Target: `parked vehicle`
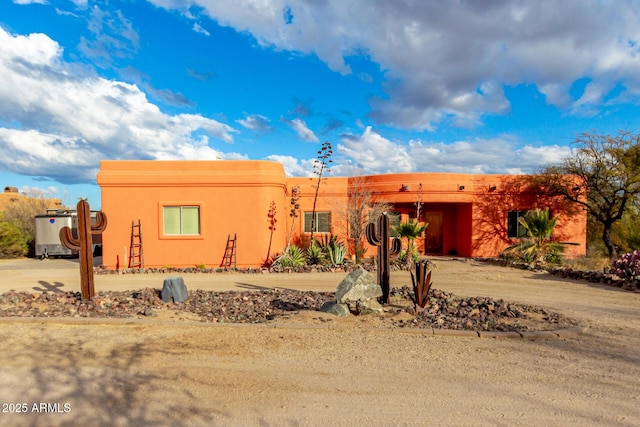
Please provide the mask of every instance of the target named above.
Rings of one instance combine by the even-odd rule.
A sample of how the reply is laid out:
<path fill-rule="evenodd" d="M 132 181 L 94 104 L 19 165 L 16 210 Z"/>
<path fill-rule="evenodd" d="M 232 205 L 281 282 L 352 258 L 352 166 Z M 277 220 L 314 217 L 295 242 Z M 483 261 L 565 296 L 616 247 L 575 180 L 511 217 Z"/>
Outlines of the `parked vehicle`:
<path fill-rule="evenodd" d="M 77 234 L 77 216 L 75 210 L 50 210 L 47 214 L 35 216 L 35 256 L 43 259 L 52 256 L 77 256 L 77 251 L 72 250 L 62 245 L 59 235 L 61 229 L 66 226 L 70 228 L 75 237 Z M 94 255 L 100 255 L 102 247 L 102 234 L 92 235 L 93 241 L 93 251 Z M 95 219 L 95 212 L 91 212 L 92 224 Z"/>

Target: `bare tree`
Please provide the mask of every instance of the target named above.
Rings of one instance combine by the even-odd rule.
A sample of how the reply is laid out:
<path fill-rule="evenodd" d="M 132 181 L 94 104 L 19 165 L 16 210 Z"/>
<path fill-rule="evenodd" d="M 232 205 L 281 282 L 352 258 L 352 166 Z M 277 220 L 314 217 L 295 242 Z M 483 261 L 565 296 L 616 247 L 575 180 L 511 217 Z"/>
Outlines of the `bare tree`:
<path fill-rule="evenodd" d="M 366 229 L 366 225 L 379 217 L 381 213 L 391 211 L 394 207 L 386 202 L 376 200 L 374 195 L 367 185 L 366 179 L 362 176 L 355 176 L 348 179 L 348 196 L 345 203 L 340 203 L 334 208 L 339 220 L 343 221 L 347 229 L 349 242 L 353 245 L 356 258 L 356 262 L 361 262 L 361 258 L 363 254 L 363 248 Z"/>

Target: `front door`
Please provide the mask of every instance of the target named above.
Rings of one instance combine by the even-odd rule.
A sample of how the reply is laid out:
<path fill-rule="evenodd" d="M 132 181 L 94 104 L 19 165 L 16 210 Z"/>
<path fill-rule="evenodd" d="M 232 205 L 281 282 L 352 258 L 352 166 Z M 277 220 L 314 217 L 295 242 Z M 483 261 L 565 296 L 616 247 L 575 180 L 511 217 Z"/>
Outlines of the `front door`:
<path fill-rule="evenodd" d="M 442 255 L 443 251 L 443 211 L 427 211 L 425 214 L 425 221 L 429 224 L 425 233 L 425 242 L 424 246 L 426 254 L 433 254 Z"/>

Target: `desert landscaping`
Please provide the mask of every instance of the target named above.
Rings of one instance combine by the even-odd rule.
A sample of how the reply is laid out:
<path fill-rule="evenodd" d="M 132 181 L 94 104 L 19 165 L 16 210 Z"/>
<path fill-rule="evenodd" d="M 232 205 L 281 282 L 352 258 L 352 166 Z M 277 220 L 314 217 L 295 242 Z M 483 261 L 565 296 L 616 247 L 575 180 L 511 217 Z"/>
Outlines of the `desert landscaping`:
<path fill-rule="evenodd" d="M 640 424 L 640 313 L 640 294 L 603 285 L 554 277 L 549 274 L 492 265 L 469 259 L 441 258 L 433 272 L 433 288 L 462 297 L 486 297 L 511 303 L 542 307 L 586 327 L 563 334 L 548 333 L 535 337 L 448 336 L 436 328 L 405 328 L 389 321 L 392 316 L 411 322 L 409 314 L 386 310 L 386 317 L 360 316 L 339 317 L 313 310 L 299 309 L 278 315 L 271 321 L 261 324 L 206 322 L 192 313 L 156 307 L 154 316 L 139 314 L 128 318 L 40 317 L 2 317 L 1 424 L 9 426 L 95 425 L 100 426 L 191 425 L 538 425 L 631 426 Z M 330 296 L 346 273 L 265 274 L 227 273 L 182 275 L 189 290 L 242 292 L 315 291 Z M 22 260 L 0 261 L 1 292 L 59 293 L 79 290 L 78 265 L 72 260 Z M 96 275 L 96 293 L 162 287 L 164 274 Z M 391 277 L 392 288 L 411 285 L 408 273 L 396 270 Z"/>

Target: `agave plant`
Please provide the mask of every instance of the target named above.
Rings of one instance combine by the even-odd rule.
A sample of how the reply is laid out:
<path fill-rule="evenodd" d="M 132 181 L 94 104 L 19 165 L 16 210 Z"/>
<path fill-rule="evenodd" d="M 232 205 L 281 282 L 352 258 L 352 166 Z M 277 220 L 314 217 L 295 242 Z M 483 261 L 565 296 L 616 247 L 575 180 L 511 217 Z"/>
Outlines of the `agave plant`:
<path fill-rule="evenodd" d="M 338 242 L 334 244 L 327 246 L 326 250 L 327 252 L 327 257 L 332 266 L 337 266 L 343 263 L 346 252 L 346 247 L 342 243 Z"/>
<path fill-rule="evenodd" d="M 325 255 L 321 246 L 316 244 L 313 244 L 307 248 L 306 253 L 307 264 L 313 265 L 322 264 L 325 258 Z"/>
<path fill-rule="evenodd" d="M 306 258 L 303 250 L 295 245 L 289 245 L 282 254 L 277 257 L 273 264 L 278 265 L 282 267 L 294 267 L 292 268 L 303 267 L 306 263 Z"/>

